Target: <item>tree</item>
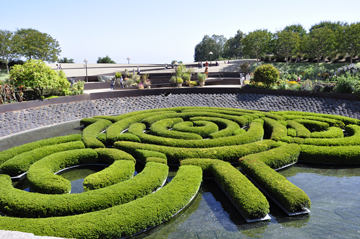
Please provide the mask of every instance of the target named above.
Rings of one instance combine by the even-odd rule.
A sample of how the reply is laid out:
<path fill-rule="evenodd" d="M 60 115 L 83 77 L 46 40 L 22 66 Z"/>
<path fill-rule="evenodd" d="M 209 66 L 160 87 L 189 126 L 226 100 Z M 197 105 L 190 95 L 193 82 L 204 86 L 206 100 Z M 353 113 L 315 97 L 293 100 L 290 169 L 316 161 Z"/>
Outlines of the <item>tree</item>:
<path fill-rule="evenodd" d="M 102 57 L 98 57 L 97 63 L 117 63 L 111 59 L 107 54 L 106 57 L 100 58 Z"/>
<path fill-rule="evenodd" d="M 340 31 L 343 26 L 347 26 L 349 25 L 345 22 L 341 22 L 339 21 L 337 22 L 323 21 L 319 23 L 312 26 L 309 31 L 310 33 L 316 29 L 322 28 L 326 28 L 330 29 L 334 32 Z"/>
<path fill-rule="evenodd" d="M 329 28 L 317 28 L 310 32 L 309 37 L 308 35 L 305 39 L 306 48 L 309 53 L 309 55 L 317 58 L 317 65 L 319 68 L 319 63 L 321 58 L 324 58 L 329 55 L 333 51 L 335 44 L 335 35 L 333 31 Z"/>
<path fill-rule="evenodd" d="M 198 43 L 195 47 L 194 61 L 204 61 L 209 60 L 210 56 L 209 57 L 209 52 L 213 52 L 212 60 L 213 59 L 217 59 L 223 56 L 224 46 L 226 42 L 226 38 L 222 35 L 212 35 L 211 37 L 207 35 L 205 35 L 200 43 Z"/>
<path fill-rule="evenodd" d="M 272 38 L 272 33 L 267 31 L 268 30 L 256 30 L 252 32 L 251 32 L 245 36 L 243 40 L 242 39 L 243 49 L 244 53 L 250 55 L 255 56 L 257 60 L 257 65 L 258 63 L 259 58 L 260 60 L 261 55 L 265 54 L 270 48 L 270 42 Z"/>
<path fill-rule="evenodd" d="M 360 55 L 360 41 L 359 43 L 360 35 L 360 23 L 353 23 L 353 24 L 341 27 L 339 33 L 338 31 L 338 35 L 337 48 L 341 51 L 349 54 L 350 56 L 350 64 L 351 62 L 352 64 L 354 55 Z"/>
<path fill-rule="evenodd" d="M 57 62 L 62 63 L 74 63 L 74 59 L 70 58 L 69 59 L 66 57 L 62 58 L 64 59 L 59 59 L 59 61 Z"/>
<path fill-rule="evenodd" d="M 41 60 L 28 60 L 22 65 L 15 65 L 10 72 L 10 79 L 13 79 L 15 86 L 22 86 L 26 88 L 32 88 L 39 96 L 43 96 L 43 90 L 46 89 L 59 90 L 68 89 L 70 85 L 63 71 L 57 71 L 53 70 L 48 66 Z"/>
<path fill-rule="evenodd" d="M 290 31 L 288 31 L 284 29 L 284 30 L 276 32 L 275 37 L 276 44 L 278 51 L 280 54 L 285 56 L 286 60 L 286 65 L 288 65 L 288 58 L 297 52 L 299 48 L 300 44 L 300 38 L 299 33 Z"/>
<path fill-rule="evenodd" d="M 225 45 L 224 46 L 224 58 L 228 58 L 229 59 L 234 57 L 239 58 L 241 58 L 242 54 L 242 40 L 244 36 L 244 34 L 242 31 L 238 30 L 234 37 L 232 37 L 226 41 Z"/>
<path fill-rule="evenodd" d="M 58 41 L 57 41 L 49 35 L 45 33 L 42 33 L 37 30 L 29 28 L 30 29 L 23 29 L 17 30 L 15 34 L 20 38 L 18 51 L 22 55 L 29 60 L 36 59 L 45 61 L 50 62 L 56 62 L 61 51 Z"/>
<path fill-rule="evenodd" d="M 298 33 L 301 38 L 305 36 L 306 35 L 306 31 L 302 25 L 300 24 L 292 24 L 294 25 L 286 26 L 284 29 L 285 31 L 290 32 Z"/>
<path fill-rule="evenodd" d="M 19 38 L 12 32 L 7 30 L 0 30 L 0 54 L 2 61 L 6 64 L 7 74 L 9 74 L 9 62 L 18 56 L 17 46 Z"/>

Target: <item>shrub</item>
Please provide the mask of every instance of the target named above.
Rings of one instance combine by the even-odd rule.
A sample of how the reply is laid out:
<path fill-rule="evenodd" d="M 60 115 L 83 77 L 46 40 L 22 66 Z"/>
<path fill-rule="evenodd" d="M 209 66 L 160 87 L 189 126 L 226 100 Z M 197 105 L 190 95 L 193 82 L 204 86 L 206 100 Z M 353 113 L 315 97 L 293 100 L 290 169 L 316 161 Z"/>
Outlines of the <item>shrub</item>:
<path fill-rule="evenodd" d="M 166 155 L 160 152 L 155 151 L 145 150 L 137 149 L 136 151 L 135 149 L 135 154 L 138 160 L 144 163 L 148 162 L 147 161 L 147 158 L 161 158 L 167 161 L 167 159 Z"/>
<path fill-rule="evenodd" d="M 63 136 L 46 139 L 41 140 L 14 147 L 7 150 L 1 152 L 0 157 L 0 165 L 4 162 L 15 156 L 25 152 L 31 151 L 31 150 L 45 146 L 52 145 L 57 145 L 57 144 L 81 140 L 81 136 L 78 134 L 73 134 L 71 135 Z"/>
<path fill-rule="evenodd" d="M 71 190 L 71 182 L 58 175 L 53 175 L 58 171 L 67 167 L 75 165 L 82 164 L 94 163 L 98 162 L 98 155 L 94 150 L 90 149 L 78 149 L 76 150 L 71 150 L 52 154 L 34 163 L 29 169 L 27 174 L 30 185 L 31 188 L 38 192 L 50 194 L 56 194 L 69 193 Z"/>
<path fill-rule="evenodd" d="M 271 132 L 271 136 L 270 138 L 274 140 L 278 140 L 283 137 L 287 136 L 287 127 L 277 121 L 274 120 L 269 118 L 264 117 L 263 119 L 265 123 L 264 125 L 267 130 Z"/>
<path fill-rule="evenodd" d="M 173 128 L 174 125 L 178 123 L 183 122 L 183 118 L 169 118 L 171 119 L 166 119 L 160 120 L 156 122 L 151 125 L 151 131 L 154 135 L 171 138 L 188 140 L 195 139 L 201 139 L 203 138 L 199 135 L 194 133 L 181 132 L 174 130 L 168 130 L 169 128 Z"/>
<path fill-rule="evenodd" d="M 220 183 L 223 189 L 227 192 L 231 199 L 237 207 L 241 212 L 244 217 L 251 219 L 264 217 L 269 211 L 269 204 L 267 200 L 264 196 L 239 170 L 235 168 L 229 163 L 214 159 L 205 159 L 201 158 L 199 159 L 187 159 L 182 161 L 180 165 L 193 165 L 200 166 L 203 170 L 206 175 L 210 174 L 214 176 L 216 180 Z"/>
<path fill-rule="evenodd" d="M 244 157 L 239 160 L 239 163 L 242 169 L 272 195 L 284 208 L 290 212 L 295 212 L 300 211 L 304 209 L 304 207 L 310 207 L 311 203 L 309 197 L 299 188 L 294 185 L 290 182 L 283 176 L 278 173 L 265 164 L 260 158 L 267 155 L 265 153 L 257 156 L 259 157 L 255 160 L 253 155 L 247 156 L 249 157 Z"/>
<path fill-rule="evenodd" d="M 288 126 L 296 130 L 296 135 L 290 135 L 295 137 L 295 136 L 299 137 L 306 138 L 310 137 L 311 133 L 306 127 L 299 123 L 295 121 L 289 120 L 288 121 Z"/>
<path fill-rule="evenodd" d="M 206 121 L 202 121 L 198 120 L 200 121 L 196 121 L 192 122 L 190 121 L 182 122 L 178 123 L 173 126 L 173 130 L 175 130 L 185 132 L 194 133 L 201 136 L 202 137 L 210 137 L 208 136 L 212 133 L 218 132 L 219 128 L 215 123 Z"/>
<path fill-rule="evenodd" d="M 202 149 L 192 148 L 181 148 L 164 146 L 160 146 L 152 144 L 148 144 L 131 142 L 121 141 L 115 142 L 114 147 L 127 152 L 133 155 L 137 149 L 151 150 L 160 152 L 165 154 L 168 160 L 168 164 L 179 164 L 180 161 L 187 158 L 212 158 L 219 159 L 225 161 L 231 162 L 235 162 L 241 157 L 250 154 L 264 151 L 269 149 L 275 141 L 269 140 L 265 140 L 256 142 L 242 145 L 227 146 L 207 148 Z"/>
<path fill-rule="evenodd" d="M 25 152 L 14 157 L 10 159 L 1 165 L 0 168 L 3 172 L 11 176 L 15 176 L 20 174 L 26 172 L 32 164 L 41 159 L 45 157 L 54 153 L 59 152 L 76 149 L 81 149 L 85 148 L 83 142 L 79 141 L 75 141 L 71 142 L 54 145 L 51 145 L 42 147 L 29 151 Z"/>
<path fill-rule="evenodd" d="M 360 164 L 360 146 L 325 146 L 305 145 L 301 145 L 301 153 L 299 159 L 304 162 L 317 163 L 325 163 L 346 164 Z"/>
<path fill-rule="evenodd" d="M 82 139 L 84 143 L 87 148 L 105 148 L 105 146 L 101 141 L 97 139 L 97 135 L 100 133 L 110 125 L 112 124 L 112 122 L 108 120 L 103 119 L 99 119 L 99 120 L 92 124 L 88 126 L 83 130 L 82 135 Z"/>
<path fill-rule="evenodd" d="M 265 64 L 265 65 L 258 66 L 254 72 L 254 81 L 256 82 L 260 82 L 268 86 L 268 87 L 272 84 L 276 82 L 276 81 L 279 77 L 279 72 L 275 67 L 270 64 Z"/>
<path fill-rule="evenodd" d="M 100 148 L 95 150 L 98 155 L 99 163 L 111 165 L 99 172 L 90 175 L 85 178 L 83 184 L 85 190 L 90 190 L 94 189 L 103 188 L 125 180 L 130 179 L 134 175 L 135 167 L 135 161 L 134 157 L 127 153 L 116 149 L 108 148 Z"/>
<path fill-rule="evenodd" d="M 327 130 L 329 128 L 329 124 L 327 123 L 314 120 L 300 119 L 295 119 L 293 120 L 301 124 L 302 124 L 307 128 L 312 131 L 318 131 Z"/>
<path fill-rule="evenodd" d="M 327 131 L 323 132 L 315 132 L 311 133 L 310 138 L 340 138 L 344 137 L 343 130 L 341 128 L 335 127 L 329 127 Z"/>
<path fill-rule="evenodd" d="M 0 223 L 0 228 L 4 230 L 12 230 L 29 232 L 38 235 L 44 235 L 71 238 L 96 238 L 105 237 L 109 238 L 116 237 L 130 236 L 149 227 L 157 225 L 164 221 L 169 220 L 174 214 L 187 205 L 192 198 L 197 192 L 200 186 L 202 179 L 202 171 L 200 167 L 194 166 L 181 166 L 176 175 L 167 186 L 155 193 L 129 203 L 113 207 L 105 210 L 67 217 L 58 217 L 30 219 L 3 217 Z M 68 229 L 71 224 L 71 230 Z"/>
<path fill-rule="evenodd" d="M 151 193 L 161 187 L 168 174 L 169 167 L 167 165 L 155 163 L 147 163 L 142 171 L 134 177 L 126 181 L 118 183 L 108 187 L 90 191 L 79 194 L 68 194 L 52 195 L 32 193 L 17 189 L 12 186 L 10 177 L 6 175 L 0 175 L 0 206 L 8 216 L 27 217 L 44 217 L 65 216 L 96 211 L 106 209 L 118 205 L 124 204 L 145 196 Z"/>

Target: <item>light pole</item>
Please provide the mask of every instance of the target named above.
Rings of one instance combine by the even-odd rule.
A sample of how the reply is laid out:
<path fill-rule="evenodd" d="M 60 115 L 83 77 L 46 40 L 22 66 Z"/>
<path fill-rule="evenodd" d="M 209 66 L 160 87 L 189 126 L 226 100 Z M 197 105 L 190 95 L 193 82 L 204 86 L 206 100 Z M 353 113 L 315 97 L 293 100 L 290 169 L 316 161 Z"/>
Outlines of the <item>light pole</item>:
<path fill-rule="evenodd" d="M 210 57 L 210 65 L 208 66 L 211 66 L 211 57 L 213 53 L 213 52 L 210 51 L 209 53 Z"/>
<path fill-rule="evenodd" d="M 83 61 L 85 62 L 86 76 L 86 82 L 88 82 L 88 77 L 87 68 L 87 64 L 88 60 L 86 59 Z"/>
<path fill-rule="evenodd" d="M 128 57 L 127 60 L 128 60 L 128 64 L 130 64 L 130 57 Z"/>

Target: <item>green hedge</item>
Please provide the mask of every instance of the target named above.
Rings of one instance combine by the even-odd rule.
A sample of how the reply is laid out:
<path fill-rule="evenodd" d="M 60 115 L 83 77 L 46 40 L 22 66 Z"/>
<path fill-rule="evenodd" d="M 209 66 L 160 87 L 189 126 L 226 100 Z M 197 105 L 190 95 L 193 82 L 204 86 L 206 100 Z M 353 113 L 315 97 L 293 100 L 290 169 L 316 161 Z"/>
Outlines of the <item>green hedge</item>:
<path fill-rule="evenodd" d="M 296 137 L 297 133 L 295 129 L 291 128 L 288 128 L 287 131 L 287 135 L 292 137 Z"/>
<path fill-rule="evenodd" d="M 288 143 L 292 143 L 301 144 L 303 143 L 305 139 L 303 138 L 296 137 L 286 136 L 287 137 L 282 137 L 280 140 L 280 141 Z"/>
<path fill-rule="evenodd" d="M 269 211 L 269 204 L 267 200 L 263 194 L 237 169 L 233 167 L 230 163 L 219 160 L 213 159 L 186 159 L 181 161 L 181 165 L 196 165 L 202 167 L 203 170 L 211 173 L 229 195 L 232 200 L 246 218 L 252 219 L 264 217 Z"/>
<path fill-rule="evenodd" d="M 293 163 L 297 162 L 298 159 L 300 154 L 301 148 L 299 145 L 295 144 L 286 144 L 273 149 L 267 151 L 249 155 L 242 158 L 241 160 L 245 158 L 249 160 L 260 160 L 270 167 L 274 169 L 280 168 Z"/>
<path fill-rule="evenodd" d="M 262 140 L 264 132 L 263 128 L 261 124 L 257 122 L 252 122 L 247 132 L 243 134 L 221 138 L 205 140 L 186 140 L 167 138 L 151 135 L 147 134 L 143 132 L 146 128 L 145 124 L 139 123 L 132 124 L 129 128 L 129 132 L 139 137 L 142 143 L 148 143 L 152 144 L 169 146 L 174 147 L 199 148 L 205 148 L 221 146 L 236 145 L 244 144 Z"/>
<path fill-rule="evenodd" d="M 193 121 L 195 122 L 188 121 L 184 121 L 186 122 L 181 122 L 174 125 L 173 128 L 175 130 L 185 132 L 194 133 L 199 135 L 204 138 L 209 137 L 210 134 L 213 133 L 217 132 L 219 129 L 219 128 L 215 123 L 206 121 Z"/>
<path fill-rule="evenodd" d="M 100 148 L 95 150 L 98 155 L 99 162 L 110 165 L 110 166 L 106 168 L 99 172 L 90 175 L 85 178 L 83 184 L 85 190 L 89 190 L 101 188 L 129 179 L 134 175 L 136 161 L 133 156 L 123 151 L 115 149 L 109 148 Z"/>
<path fill-rule="evenodd" d="M 84 143 L 87 148 L 105 148 L 105 146 L 101 141 L 97 139 L 97 135 L 102 131 L 111 125 L 112 123 L 111 121 L 103 119 L 101 119 L 86 127 L 82 132 L 82 139 Z"/>
<path fill-rule="evenodd" d="M 147 162 L 147 158 L 151 157 L 160 158 L 164 159 L 167 163 L 167 159 L 166 155 L 160 152 L 155 151 L 145 150 L 138 149 L 134 151 L 137 159 L 143 163 L 145 163 Z"/>
<path fill-rule="evenodd" d="M 159 163 L 167 165 L 167 160 L 163 158 L 157 157 L 149 157 L 147 158 L 146 159 L 146 163 L 153 162 Z"/>
<path fill-rule="evenodd" d="M 98 121 L 99 120 L 101 119 L 99 118 L 91 117 L 93 118 L 84 118 L 80 120 L 80 125 L 83 126 L 87 127 L 88 126 Z"/>
<path fill-rule="evenodd" d="M 23 217 L 49 217 L 73 215 L 106 209 L 117 205 L 124 204 L 145 196 L 154 191 L 162 185 L 168 174 L 168 167 L 167 165 L 150 162 L 146 164 L 144 169 L 134 177 L 126 181 L 118 183 L 108 187 L 86 192 L 79 194 L 69 194 L 51 195 L 35 193 L 31 193 L 14 188 L 9 175 L 0 175 L 0 206 L 3 212 L 10 216 Z"/>
<path fill-rule="evenodd" d="M 311 134 L 311 132 L 303 125 L 298 122 L 292 120 L 288 120 L 287 122 L 289 127 L 290 127 L 296 130 L 296 134 L 295 136 L 303 138 L 309 138 Z"/>
<path fill-rule="evenodd" d="M 76 150 L 71 150 L 52 154 L 38 161 L 31 165 L 28 171 L 27 176 L 30 183 L 30 187 L 34 190 L 38 192 L 50 194 L 56 194 L 69 193 L 71 190 L 71 182 L 58 175 L 53 175 L 58 171 L 67 167 L 80 164 L 98 163 L 98 154 L 92 149 L 78 149 Z"/>
<path fill-rule="evenodd" d="M 76 149 L 81 149 L 85 148 L 84 143 L 80 141 L 74 141 L 72 142 L 64 143 L 60 144 L 41 147 L 18 155 L 10 159 L 1 165 L 0 168 L 3 172 L 11 176 L 15 176 L 20 174 L 26 172 L 32 164 L 48 155 L 59 152 Z"/>
<path fill-rule="evenodd" d="M 168 163 L 173 164 L 179 164 L 181 160 L 188 158 L 211 158 L 218 159 L 230 162 L 236 162 L 241 157 L 249 154 L 261 152 L 270 149 L 275 142 L 271 140 L 264 140 L 256 142 L 242 145 L 227 146 L 208 148 L 199 149 L 195 148 L 180 148 L 140 143 L 121 141 L 115 142 L 114 147 L 127 152 L 134 155 L 136 150 L 139 149 L 157 151 L 163 153 L 167 156 Z"/>
<path fill-rule="evenodd" d="M 202 137 L 199 135 L 194 133 L 182 132 L 174 130 L 170 130 L 168 129 L 173 128 L 174 125 L 178 123 L 183 122 L 183 118 L 169 118 L 167 119 L 159 120 L 151 125 L 151 133 L 158 136 L 172 138 L 176 139 L 191 140 L 202 140 Z"/>
<path fill-rule="evenodd" d="M 296 111 L 280 111 L 278 112 L 272 112 L 272 113 L 284 116 L 284 117 L 292 115 L 308 116 L 312 116 L 325 118 L 334 119 L 344 122 L 346 124 L 355 124 L 360 125 L 360 120 L 358 119 L 343 116 L 335 115 L 323 114 L 306 112 Z"/>
<path fill-rule="evenodd" d="M 107 136 L 107 141 L 109 145 L 111 145 L 115 142 L 121 140 L 121 132 L 128 128 L 131 124 L 137 123 L 143 120 L 144 119 L 154 115 L 158 115 L 169 114 L 174 113 L 174 111 L 154 111 L 156 112 L 148 111 L 139 111 L 143 113 L 140 114 L 139 112 L 134 112 L 126 114 L 119 116 L 116 122 L 110 126 L 109 127 L 106 132 Z"/>
<path fill-rule="evenodd" d="M 327 118 L 314 116 L 310 116 L 292 115 L 284 115 L 285 118 L 289 120 L 303 119 L 306 120 L 313 120 L 327 123 L 331 126 L 342 127 L 346 126 L 345 125 L 342 121 L 334 119 Z"/>
<path fill-rule="evenodd" d="M 199 189 L 202 179 L 202 171 L 200 167 L 194 166 L 181 166 L 176 175 L 168 185 L 155 193 L 128 203 L 110 208 L 100 211 L 87 213 L 79 215 L 63 217 L 40 218 L 34 219 L 3 217 L 0 221 L 0 229 L 5 230 L 20 231 L 32 233 L 36 235 L 43 235 L 70 238 L 112 238 L 126 236 L 130 236 L 140 231 L 159 224 L 171 218 L 177 212 L 189 203 L 190 200 Z"/>
<path fill-rule="evenodd" d="M 264 121 L 264 128 L 271 132 L 271 136 L 270 138 L 274 140 L 279 140 L 283 137 L 287 136 L 287 130 L 286 126 L 282 124 L 275 120 L 268 118 L 265 117 L 261 119 L 265 120 Z"/>
<path fill-rule="evenodd" d="M 342 129 L 337 127 L 329 127 L 327 131 L 321 132 L 315 132 L 311 133 L 310 138 L 342 138 L 344 137 L 344 133 Z"/>
<path fill-rule="evenodd" d="M 311 203 L 309 198 L 305 192 L 290 182 L 284 177 L 268 166 L 258 158 L 256 160 L 250 156 L 251 157 L 244 157 L 239 160 L 239 163 L 242 169 L 249 175 L 277 200 L 284 208 L 290 212 L 302 211 L 304 207 L 310 207 Z M 267 154 L 262 154 L 263 156 Z"/>
<path fill-rule="evenodd" d="M 293 121 L 297 122 L 303 125 L 308 129 L 311 131 L 313 130 L 318 131 L 327 130 L 329 128 L 329 124 L 325 122 L 317 121 L 313 120 L 299 119 L 294 119 Z"/>
<path fill-rule="evenodd" d="M 15 156 L 25 152 L 31 151 L 31 150 L 45 146 L 52 145 L 56 145 L 62 143 L 70 142 L 73 141 L 77 141 L 81 140 L 81 135 L 77 134 L 73 134 L 71 135 L 63 136 L 46 139 L 41 140 L 34 142 L 29 143 L 11 148 L 0 153 L 0 165 L 6 161 L 14 157 Z"/>
<path fill-rule="evenodd" d="M 348 125 L 344 128 L 352 136 L 341 138 L 327 138 L 323 139 L 319 138 L 308 138 L 302 143 L 305 144 L 323 146 L 341 146 L 360 145 L 360 126 L 356 125 Z"/>
<path fill-rule="evenodd" d="M 220 129 L 219 131 L 209 134 L 209 137 L 213 139 L 230 136 L 233 135 L 236 130 L 240 130 L 240 128 L 238 124 L 234 122 L 227 119 L 218 118 L 214 117 L 192 117 L 194 118 L 190 118 L 190 120 L 195 121 L 207 121 L 212 122 L 218 125 Z"/>
<path fill-rule="evenodd" d="M 301 153 L 299 159 L 305 162 L 318 163 L 324 163 L 347 164 L 354 164 L 352 163 L 359 164 L 360 162 L 360 146 L 323 146 L 305 145 L 301 145 Z"/>

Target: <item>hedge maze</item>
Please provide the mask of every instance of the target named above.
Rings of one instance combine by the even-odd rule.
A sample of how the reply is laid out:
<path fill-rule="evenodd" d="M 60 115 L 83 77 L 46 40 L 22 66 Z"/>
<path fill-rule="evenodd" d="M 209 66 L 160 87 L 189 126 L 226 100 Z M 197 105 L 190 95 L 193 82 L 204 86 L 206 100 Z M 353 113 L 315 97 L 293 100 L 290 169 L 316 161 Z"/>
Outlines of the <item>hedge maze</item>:
<path fill-rule="evenodd" d="M 117 116 L 98 116 L 80 121 L 84 128 L 81 135 L 71 135 L 47 139 L 15 147 L 0 153 L 0 211 L 5 215 L 0 217 L 0 230 L 10 230 L 27 232 L 42 235 L 71 238 L 114 238 L 130 236 L 156 226 L 169 219 L 189 204 L 199 190 L 203 177 L 213 177 L 219 184 L 247 221 L 263 220 L 270 211 L 269 198 L 264 196 L 264 191 L 288 213 L 306 213 L 311 204 L 310 200 L 306 193 L 274 170 L 299 162 L 309 163 L 360 164 L 360 120 L 341 116 L 289 111 L 275 112 L 264 112 L 252 110 L 203 107 L 178 107 L 134 112 Z M 84 179 L 84 194 L 70 194 L 71 182 L 56 174 L 60 170 L 76 165 L 92 164 L 99 163 L 109 165 L 104 170 L 88 176 Z M 35 191 L 30 193 L 13 187 L 11 177 L 26 173 L 31 189 Z M 169 165 L 179 166 L 176 176 L 167 184 Z M 135 164 L 138 160 L 145 165 L 143 170 L 134 177 Z"/>

